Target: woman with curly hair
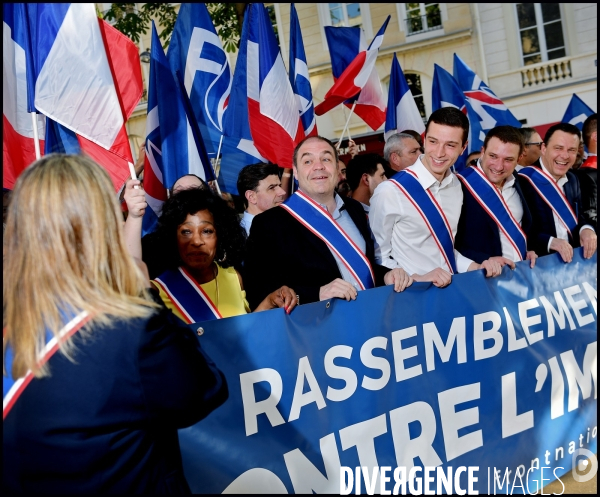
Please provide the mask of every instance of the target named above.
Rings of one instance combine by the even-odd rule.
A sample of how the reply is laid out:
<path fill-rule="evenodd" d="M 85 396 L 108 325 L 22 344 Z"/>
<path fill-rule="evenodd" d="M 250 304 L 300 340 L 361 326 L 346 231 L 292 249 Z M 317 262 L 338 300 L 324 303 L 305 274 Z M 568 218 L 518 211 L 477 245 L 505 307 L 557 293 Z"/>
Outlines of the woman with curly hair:
<path fill-rule="evenodd" d="M 192 188 L 176 192 L 164 203 L 156 235 L 157 242 L 162 251 L 163 262 L 167 270 L 152 280 L 166 306 L 187 323 L 240 315 L 250 312 L 241 277 L 235 267 L 240 266 L 244 255 L 245 241 L 245 231 L 240 225 L 237 215 L 224 200 L 206 189 Z M 254 311 L 259 311 L 283 307 L 288 314 L 297 304 L 297 297 L 293 289 L 283 286 L 266 297 Z M 134 216 L 142 216 L 145 204 L 140 195 L 129 185 L 125 197 Z M 140 196 L 137 207 L 131 198 Z"/>

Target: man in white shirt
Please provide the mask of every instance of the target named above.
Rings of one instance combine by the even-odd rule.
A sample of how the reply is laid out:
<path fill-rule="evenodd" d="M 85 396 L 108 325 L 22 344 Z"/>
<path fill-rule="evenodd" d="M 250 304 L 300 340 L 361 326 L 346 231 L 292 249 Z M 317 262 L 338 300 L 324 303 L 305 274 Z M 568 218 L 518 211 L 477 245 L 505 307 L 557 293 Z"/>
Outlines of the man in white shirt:
<path fill-rule="evenodd" d="M 475 166 L 457 174 L 462 183 L 463 204 L 454 247 L 463 255 L 477 262 L 482 262 L 487 259 L 500 256 L 515 262 L 528 259 L 533 268 L 537 257 L 534 251 L 527 250 L 527 235 L 532 225 L 532 217 L 523 194 L 520 183 L 522 179 L 514 173 L 517 162 L 523 148 L 523 140 L 519 130 L 511 126 L 497 126 L 487 133 L 481 152 L 481 156 Z"/>
<path fill-rule="evenodd" d="M 259 163 L 246 166 L 239 172 L 237 183 L 238 193 L 243 197 L 246 208 L 241 223 L 247 234 L 249 235 L 254 216 L 281 204 L 285 199 L 285 192 L 281 186 L 281 179 L 279 167 L 272 164 Z"/>
<path fill-rule="evenodd" d="M 432 113 L 426 127 L 424 146 L 425 152 L 414 164 L 405 170 L 406 177 L 414 187 L 416 178 L 419 187 L 410 191 L 392 180 L 380 183 L 371 199 L 370 224 L 378 245 L 377 261 L 390 268 L 401 267 L 417 281 L 431 281 L 435 286 L 442 287 L 449 285 L 453 273 L 479 269 L 486 269 L 486 276 L 498 276 L 508 260 L 489 259 L 479 264 L 463 256 L 452 247 L 461 211 L 463 196 L 460 182 L 450 170 L 466 146 L 469 127 L 469 121 L 463 113 L 447 106 Z"/>
<path fill-rule="evenodd" d="M 541 168 L 533 167 L 524 168 L 518 173 L 527 180 L 522 182 L 523 190 L 533 217 L 533 225 L 530 235 L 530 245 L 538 255 L 545 255 L 553 251 L 560 254 L 564 262 L 571 262 L 573 255 L 573 248 L 583 246 L 585 258 L 591 258 L 597 249 L 596 222 L 583 207 L 579 182 L 575 174 L 570 170 L 576 159 L 581 137 L 578 128 L 568 123 L 558 123 L 547 130 L 540 159 Z"/>

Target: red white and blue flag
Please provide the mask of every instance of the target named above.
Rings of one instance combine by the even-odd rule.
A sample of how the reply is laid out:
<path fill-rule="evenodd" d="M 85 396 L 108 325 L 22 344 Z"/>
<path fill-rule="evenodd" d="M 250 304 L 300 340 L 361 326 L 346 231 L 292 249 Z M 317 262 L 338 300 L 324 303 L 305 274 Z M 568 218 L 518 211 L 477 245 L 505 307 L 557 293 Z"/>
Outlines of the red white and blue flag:
<path fill-rule="evenodd" d="M 40 112 L 53 121 L 51 128 L 64 127 L 63 133 L 51 133 L 51 137 L 71 136 L 74 140 L 66 148 L 76 146 L 106 167 L 117 189 L 129 174 L 128 162 L 133 161 L 124 122 L 139 100 L 142 88 L 140 67 L 124 63 L 133 56 L 138 57 L 133 43 L 97 18 L 93 4 L 14 4 L 4 8 L 5 28 L 5 64 L 4 79 L 12 90 L 11 97 L 5 92 L 4 101 L 13 117 L 16 109 L 20 116 L 4 135 L 14 132 L 31 140 L 30 129 L 20 127 L 30 117 L 26 112 Z M 21 169 L 14 168 L 16 154 L 12 153 L 10 144 L 4 149 L 4 156 L 10 155 L 9 167 L 5 166 L 5 187 L 15 179 Z M 25 114 L 22 107 L 23 75 L 25 80 L 26 97 Z M 118 86 L 115 69 L 120 69 L 123 76 Z M 6 55 L 14 66 L 7 69 Z M 18 80 L 19 91 L 14 91 L 14 82 Z M 62 151 L 62 147 L 53 142 L 52 146 Z M 30 142 L 25 140 L 26 150 L 30 149 Z M 21 61 L 16 65 L 15 53 Z M 24 57 L 25 67 L 20 65 Z"/>
<path fill-rule="evenodd" d="M 384 136 L 386 140 L 393 134 L 407 130 L 413 130 L 422 135 L 425 131 L 425 127 L 423 120 L 397 58 L 395 52 L 392 61 L 385 127 L 385 132 Z"/>
<path fill-rule="evenodd" d="M 143 90 L 143 86 L 138 49 L 130 39 L 101 19 L 98 20 L 120 105 L 126 121 L 130 117 L 140 100 Z M 46 120 L 46 136 L 44 148 L 44 154 L 53 153 L 85 153 L 106 169 L 113 181 L 114 187 L 118 189 L 129 175 L 129 165 L 133 160 L 129 143 L 119 140 L 108 150 L 47 117 Z"/>
<path fill-rule="evenodd" d="M 289 76 L 292 87 L 297 100 L 300 117 L 305 136 L 313 136 L 318 134 L 317 130 L 315 113 L 306 56 L 298 17 L 296 9 L 292 2 L 290 17 L 290 43 L 289 66 Z"/>
<path fill-rule="evenodd" d="M 214 174 L 184 86 L 184 81 L 173 74 L 163 50 L 154 23 L 152 29 L 151 55 L 148 100 L 148 111 L 146 125 L 146 143 L 144 171 L 144 188 L 149 209 L 145 211 L 143 222 L 143 235 L 155 229 L 162 206 L 167 197 L 167 192 L 181 176 L 192 173 L 208 181 L 214 180 Z M 190 136 L 187 129 L 191 129 Z"/>
<path fill-rule="evenodd" d="M 36 159 L 35 151 L 33 123 L 31 117 L 27 110 L 27 60 L 26 53 L 29 43 L 26 27 L 24 4 L 3 3 L 3 187 L 9 189 L 13 188 L 17 178 L 26 167 Z M 38 128 L 38 136 L 43 139 L 45 132 L 45 126 L 44 119 L 36 116 Z M 44 143 L 42 139 L 39 143 L 43 150 Z"/>
<path fill-rule="evenodd" d="M 582 99 L 575 94 L 573 94 L 561 122 L 573 124 L 581 131 L 583 128 L 583 124 L 589 116 L 595 113 L 588 105 L 584 103 Z"/>
<path fill-rule="evenodd" d="M 505 105 L 481 79 L 458 55 L 454 53 L 454 77 L 464 94 L 471 128 L 469 143 L 469 153 L 480 150 L 486 135 L 489 130 L 499 125 L 509 125 L 520 129 L 522 125 Z"/>
<path fill-rule="evenodd" d="M 268 13 L 263 4 L 256 3 L 249 6 L 244 21 L 248 26 L 247 45 L 239 50 L 246 50 L 247 64 L 246 71 L 248 116 L 251 134 L 256 148 L 262 156 L 281 167 L 291 168 L 293 149 L 304 137 L 304 132 L 299 115 L 296 96 L 291 87 Z"/>
<path fill-rule="evenodd" d="M 386 104 L 375 64 L 385 31 L 390 19 L 389 15 L 367 49 L 365 45 L 361 28 L 325 27 L 332 63 L 332 70 L 334 78 L 334 85 L 326 94 L 323 102 L 315 107 L 316 115 L 322 115 L 342 103 L 350 107 L 356 101 L 355 112 L 360 117 L 374 130 L 378 129 L 386 121 Z"/>

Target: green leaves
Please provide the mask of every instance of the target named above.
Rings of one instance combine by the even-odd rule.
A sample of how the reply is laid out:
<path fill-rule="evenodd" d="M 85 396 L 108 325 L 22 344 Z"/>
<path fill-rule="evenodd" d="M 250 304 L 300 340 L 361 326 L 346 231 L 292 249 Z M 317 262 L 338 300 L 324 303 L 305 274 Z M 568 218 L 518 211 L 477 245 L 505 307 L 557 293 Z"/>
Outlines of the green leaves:
<path fill-rule="evenodd" d="M 159 30 L 159 36 L 165 49 L 169 44 L 177 16 L 177 12 L 171 3 L 145 3 L 139 10 L 136 3 L 112 3 L 110 9 L 99 15 L 136 43 L 140 41 L 141 36 L 146 34 L 150 28 L 153 18 Z M 224 49 L 228 52 L 235 52 L 239 47 L 242 25 L 246 3 L 206 3 L 216 29 L 223 42 Z"/>

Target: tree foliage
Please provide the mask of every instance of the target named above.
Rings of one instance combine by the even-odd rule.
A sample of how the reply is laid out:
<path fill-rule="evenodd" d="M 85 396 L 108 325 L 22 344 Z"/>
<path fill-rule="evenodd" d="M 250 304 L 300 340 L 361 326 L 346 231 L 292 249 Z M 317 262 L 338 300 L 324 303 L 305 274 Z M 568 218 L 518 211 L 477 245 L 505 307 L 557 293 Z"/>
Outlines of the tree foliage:
<path fill-rule="evenodd" d="M 138 9 L 136 3 L 112 3 L 110 9 L 103 13 L 103 18 L 108 21 L 114 21 L 114 27 L 123 33 L 136 43 L 140 41 L 141 35 L 146 34 L 151 26 L 151 20 L 155 20 L 158 28 L 162 28 L 159 33 L 159 37 L 165 47 L 168 46 L 177 16 L 175 9 L 171 3 L 148 3 L 144 4 Z"/>
<path fill-rule="evenodd" d="M 171 3 L 144 3 L 138 10 L 136 3 L 112 3 L 110 8 L 101 15 L 107 21 L 114 22 L 114 27 L 123 33 L 136 43 L 140 41 L 141 36 L 147 33 L 150 28 L 152 19 L 156 20 L 157 28 L 162 28 L 159 35 L 164 47 L 168 46 L 177 16 L 176 10 Z M 239 47 L 241 31 L 246 3 L 206 3 L 207 7 L 217 31 L 223 42 L 224 49 L 228 52 L 235 52 Z"/>

